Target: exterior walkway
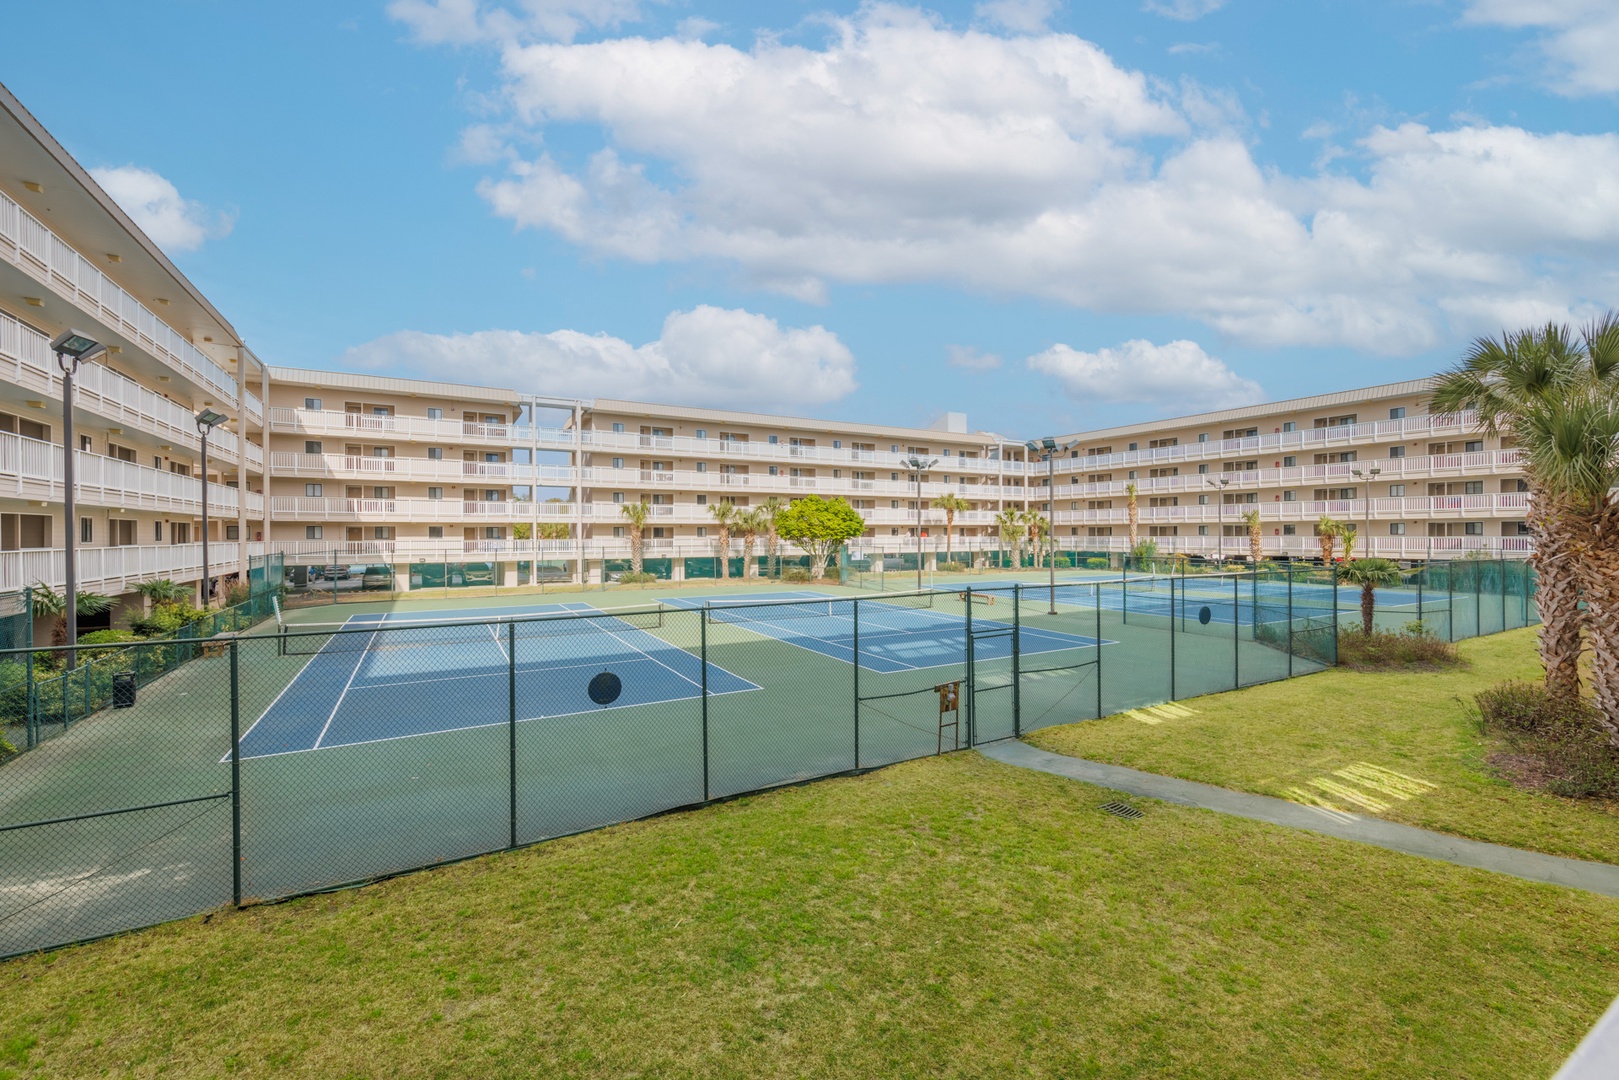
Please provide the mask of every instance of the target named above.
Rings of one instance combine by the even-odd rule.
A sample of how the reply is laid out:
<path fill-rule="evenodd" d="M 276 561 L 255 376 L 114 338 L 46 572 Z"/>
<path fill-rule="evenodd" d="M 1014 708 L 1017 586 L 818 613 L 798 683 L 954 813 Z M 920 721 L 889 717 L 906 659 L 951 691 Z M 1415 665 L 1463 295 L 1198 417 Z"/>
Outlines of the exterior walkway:
<path fill-rule="evenodd" d="M 1401 824 L 1321 808 L 1047 752 L 1012 738 L 976 747 L 982 755 L 1004 763 L 1057 775 L 1131 794 L 1333 836 L 1414 855 L 1515 876 L 1529 880 L 1619 897 L 1619 866 L 1567 858 L 1461 838 Z"/>

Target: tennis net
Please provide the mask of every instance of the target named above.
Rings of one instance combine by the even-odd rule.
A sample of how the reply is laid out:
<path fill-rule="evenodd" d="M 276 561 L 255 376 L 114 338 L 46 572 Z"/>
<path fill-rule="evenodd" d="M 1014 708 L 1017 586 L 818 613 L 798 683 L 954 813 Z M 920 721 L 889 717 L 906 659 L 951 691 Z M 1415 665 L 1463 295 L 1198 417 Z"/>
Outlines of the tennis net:
<path fill-rule="evenodd" d="M 389 621 L 354 619 L 344 623 L 281 624 L 281 654 L 286 655 L 430 648 L 452 649 L 458 646 L 503 645 L 509 633 L 520 639 L 590 635 L 610 636 L 627 629 L 652 630 L 664 626 L 661 608 L 611 609 L 589 612 L 568 612 Z"/>
<path fill-rule="evenodd" d="M 774 623 L 793 620 L 839 617 L 852 620 L 857 598 L 863 610 L 908 610 L 934 607 L 936 597 L 944 594 L 924 592 L 911 594 L 885 594 L 881 600 L 862 597 L 813 598 L 800 600 L 746 600 L 711 602 L 705 606 L 705 617 L 711 623 L 741 624 L 756 623 Z"/>

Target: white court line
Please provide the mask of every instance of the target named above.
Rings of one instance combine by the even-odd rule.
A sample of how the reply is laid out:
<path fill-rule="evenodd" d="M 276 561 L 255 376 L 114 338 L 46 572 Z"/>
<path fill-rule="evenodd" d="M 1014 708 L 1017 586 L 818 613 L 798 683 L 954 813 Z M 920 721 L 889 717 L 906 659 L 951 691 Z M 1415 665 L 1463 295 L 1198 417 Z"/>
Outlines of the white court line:
<path fill-rule="evenodd" d="M 531 663 L 527 666 L 519 664 L 516 669 L 519 674 L 570 670 L 580 668 L 593 668 L 608 664 L 639 663 L 651 659 L 645 652 L 637 650 L 636 654 L 624 658 L 599 659 L 577 664 L 549 664 L 543 661 Z M 508 669 L 473 674 L 432 677 L 408 680 L 396 680 L 353 686 L 354 693 L 371 689 L 386 689 L 397 686 L 416 685 L 471 679 L 500 677 L 507 674 Z M 720 669 L 738 679 L 743 679 L 725 669 Z"/>
<path fill-rule="evenodd" d="M 366 648 L 359 651 L 358 658 L 345 685 L 311 749 L 318 749 L 321 741 L 325 736 L 337 714 L 348 691 L 363 664 L 368 652 L 370 643 L 375 638 L 378 629 L 374 629 L 368 639 Z M 383 624 L 379 623 L 378 628 Z"/>
<path fill-rule="evenodd" d="M 248 736 L 278 703 L 304 675 L 311 664 L 324 652 L 337 635 L 332 635 L 328 642 L 308 658 L 298 672 L 281 690 L 261 714 L 238 738 L 238 742 L 245 740 Z M 357 619 L 363 619 L 365 615 L 357 613 L 348 617 L 343 624 L 345 626 Z M 231 760 L 228 752 L 220 761 L 225 762 Z"/>

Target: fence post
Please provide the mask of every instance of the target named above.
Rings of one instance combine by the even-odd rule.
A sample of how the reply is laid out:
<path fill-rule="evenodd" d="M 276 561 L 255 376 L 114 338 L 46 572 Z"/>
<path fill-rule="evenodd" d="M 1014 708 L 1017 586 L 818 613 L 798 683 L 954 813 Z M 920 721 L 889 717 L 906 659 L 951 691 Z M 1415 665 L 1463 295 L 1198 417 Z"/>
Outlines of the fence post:
<path fill-rule="evenodd" d="M 515 622 L 507 622 L 509 721 L 509 846 L 515 848 L 518 842 L 517 822 L 518 818 L 517 803 L 517 698 Z"/>
<path fill-rule="evenodd" d="M 1338 663 L 1339 637 L 1339 607 L 1338 584 L 1338 566 L 1334 561 L 1331 565 L 1332 575 L 1332 613 L 1333 643 L 1333 662 L 1336 667 Z"/>
<path fill-rule="evenodd" d="M 230 668 L 231 776 L 233 892 L 233 905 L 240 908 L 242 899 L 241 872 L 242 863 L 241 838 L 240 731 L 239 652 L 239 643 L 233 638 L 229 644 Z"/>
<path fill-rule="evenodd" d="M 25 683 L 25 741 L 28 748 L 33 748 L 39 744 L 38 723 L 36 712 L 36 698 L 34 684 L 34 654 L 31 646 L 25 655 L 26 678 Z M 30 620 L 32 615 L 30 607 Z"/>
<path fill-rule="evenodd" d="M 1454 589 L 1454 560 L 1447 564 L 1445 577 L 1447 588 L 1447 637 L 1450 642 L 1455 642 Z"/>
<path fill-rule="evenodd" d="M 1169 697 L 1172 702 L 1177 699 L 1176 662 L 1176 639 L 1175 635 L 1176 621 L 1175 594 L 1175 578 L 1171 574 L 1169 581 L 1168 635 L 1169 639 L 1169 678 L 1170 688 Z M 1182 603 L 1183 609 L 1185 604 L 1184 584 L 1182 590 Z"/>
<path fill-rule="evenodd" d="M 1021 737 L 1021 712 L 1020 689 L 1021 676 L 1020 651 L 1020 587 L 1014 583 L 1013 592 L 1013 623 L 1011 647 L 1012 693 L 1014 728 L 1014 737 Z"/>
<path fill-rule="evenodd" d="M 1482 562 L 1476 563 L 1473 568 L 1475 590 L 1475 637 L 1481 636 L 1482 627 L 1481 622 L 1482 596 Z"/>
<path fill-rule="evenodd" d="M 1498 568 L 1497 583 L 1499 588 L 1501 603 L 1501 630 L 1507 630 L 1507 580 L 1506 561 L 1504 557 L 1498 560 Z"/>
<path fill-rule="evenodd" d="M 703 768 L 703 798 L 706 803 L 710 797 L 709 707 L 708 696 L 708 656 L 707 627 L 709 620 L 709 606 L 706 602 L 699 613 L 700 620 L 701 700 Z"/>
<path fill-rule="evenodd" d="M 857 596 L 852 602 L 852 618 L 853 628 L 852 651 L 854 701 L 854 761 L 856 770 L 860 769 L 860 694 L 859 685 L 860 655 L 859 632 L 859 600 Z"/>
<path fill-rule="evenodd" d="M 1234 689 L 1240 688 L 1240 576 L 1234 573 L 1232 577 L 1233 591 L 1233 655 Z"/>
<path fill-rule="evenodd" d="M 1287 579 L 1287 674 L 1290 679 L 1293 675 L 1294 645 L 1293 577 L 1294 573 L 1294 564 L 1290 561 L 1286 567 Z"/>
<path fill-rule="evenodd" d="M 1127 593 L 1128 581 L 1127 574 L 1128 558 L 1122 560 L 1121 577 L 1121 623 L 1127 624 L 1128 603 L 1127 598 Z"/>
<path fill-rule="evenodd" d="M 1427 570 L 1426 563 L 1416 572 L 1417 596 L 1417 622 L 1423 623 L 1423 585 Z"/>
<path fill-rule="evenodd" d="M 963 591 L 965 617 L 965 641 L 966 647 L 965 662 L 966 670 L 965 674 L 968 736 L 968 748 L 976 746 L 976 733 L 975 729 L 976 715 L 975 686 L 975 652 L 972 625 L 972 595 L 970 589 Z"/>
<path fill-rule="evenodd" d="M 1097 718 L 1101 718 L 1103 714 L 1102 677 L 1102 625 L 1100 596 L 1103 583 L 1098 581 L 1094 586 L 1095 610 L 1095 627 L 1096 631 L 1094 646 L 1097 650 L 1096 661 L 1096 685 Z"/>

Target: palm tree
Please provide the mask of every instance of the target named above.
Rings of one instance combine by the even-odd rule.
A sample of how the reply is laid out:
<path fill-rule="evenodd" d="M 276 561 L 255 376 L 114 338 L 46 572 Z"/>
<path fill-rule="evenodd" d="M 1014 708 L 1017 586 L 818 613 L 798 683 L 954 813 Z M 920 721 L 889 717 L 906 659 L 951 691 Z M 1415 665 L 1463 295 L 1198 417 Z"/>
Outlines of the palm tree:
<path fill-rule="evenodd" d="M 1347 564 L 1353 557 L 1353 553 L 1358 537 L 1356 527 L 1351 523 L 1338 522 L 1337 527 L 1337 537 L 1343 542 L 1343 561 Z"/>
<path fill-rule="evenodd" d="M 33 616 L 56 619 L 52 629 L 52 643 L 56 646 L 68 645 L 67 610 L 65 595 L 37 581 L 31 589 Z M 100 614 L 110 609 L 115 602 L 113 597 L 81 590 L 76 593 L 76 613 L 80 617 Z M 70 652 L 67 658 L 69 668 L 75 666 L 75 656 Z"/>
<path fill-rule="evenodd" d="M 716 543 L 719 554 L 717 578 L 724 580 L 728 575 L 728 562 L 732 527 L 737 515 L 737 507 L 731 502 L 720 502 L 709 505 L 709 512 L 717 526 L 717 536 Z"/>
<path fill-rule="evenodd" d="M 1572 564 L 1581 598 L 1587 607 L 1587 625 L 1592 647 L 1592 681 L 1599 722 L 1613 745 L 1619 748 L 1619 505 L 1610 494 L 1619 482 L 1619 387 L 1593 379 L 1555 395 L 1545 395 L 1525 402 L 1513 416 L 1512 431 L 1523 453 L 1526 473 L 1535 476 L 1539 514 L 1558 535 L 1558 551 Z"/>
<path fill-rule="evenodd" d="M 996 515 L 995 521 L 1001 542 L 1011 548 L 1013 569 L 1021 569 L 1021 548 L 1025 533 L 1020 510 L 1008 506 Z"/>
<path fill-rule="evenodd" d="M 971 505 L 968 501 L 958 495 L 947 493 L 935 499 L 931 504 L 932 508 L 941 510 L 945 513 L 946 525 L 946 563 L 953 563 L 951 547 L 951 533 L 956 513 L 971 509 Z"/>
<path fill-rule="evenodd" d="M 1375 590 L 1380 587 L 1392 587 L 1403 582 L 1403 575 L 1397 564 L 1390 560 L 1381 558 L 1364 558 L 1359 560 L 1347 561 L 1339 571 L 1339 580 L 1351 585 L 1360 585 L 1361 591 L 1362 630 L 1368 636 L 1372 635 L 1375 607 Z"/>
<path fill-rule="evenodd" d="M 1262 527 L 1260 510 L 1256 507 L 1243 513 L 1242 518 L 1248 530 L 1251 562 L 1256 565 L 1262 560 Z"/>
<path fill-rule="evenodd" d="M 779 577 L 779 567 L 780 537 L 777 525 L 777 516 L 787 507 L 777 496 L 770 496 L 763 501 L 757 509 L 764 523 L 765 553 L 767 562 L 772 568 L 772 573 Z"/>
<path fill-rule="evenodd" d="M 624 503 L 621 507 L 621 513 L 630 522 L 629 533 L 632 573 L 639 575 L 643 572 L 644 560 L 644 526 L 650 511 L 647 504 L 640 501 Z"/>
<path fill-rule="evenodd" d="M 191 591 L 167 578 L 144 582 L 136 586 L 135 591 L 154 606 L 165 604 L 175 604 L 188 602 L 191 596 Z"/>
<path fill-rule="evenodd" d="M 1337 540 L 1343 533 L 1343 528 L 1341 523 L 1327 515 L 1322 515 L 1316 524 L 1315 529 L 1320 547 L 1323 564 L 1330 567 L 1334 560 L 1334 550 Z"/>
<path fill-rule="evenodd" d="M 1049 523 L 1045 516 L 1033 511 L 1026 510 L 1021 513 L 1021 521 L 1026 532 L 1034 562 L 1038 566 L 1040 551 L 1046 540 L 1050 539 L 1050 530 Z"/>
<path fill-rule="evenodd" d="M 741 538 L 744 564 L 743 573 L 744 578 L 757 576 L 757 567 L 754 562 L 753 554 L 757 538 L 768 527 L 763 515 L 758 508 L 744 508 L 737 512 L 734 523 L 734 530 Z"/>
<path fill-rule="evenodd" d="M 1460 363 L 1439 377 L 1430 405 L 1437 416 L 1476 410 L 1479 426 L 1489 435 L 1522 440 L 1518 430 L 1527 410 L 1542 402 L 1559 400 L 1574 386 L 1584 382 L 1611 383 L 1619 360 L 1619 324 L 1612 314 L 1585 330 L 1583 355 L 1567 328 L 1554 325 L 1475 340 Z M 1538 579 L 1536 602 L 1542 621 L 1538 642 L 1548 693 L 1571 699 L 1579 695 L 1582 628 L 1586 622 L 1572 548 L 1577 518 L 1564 519 L 1556 512 L 1561 505 L 1535 470 L 1532 454 L 1524 457 L 1524 478 L 1530 494 L 1526 524 L 1534 543 L 1529 561 Z"/>
<path fill-rule="evenodd" d="M 1127 496 L 1129 543 L 1130 548 L 1133 552 L 1138 545 L 1139 523 L 1139 511 L 1137 495 L 1137 486 L 1133 483 L 1128 483 L 1125 489 Z"/>

